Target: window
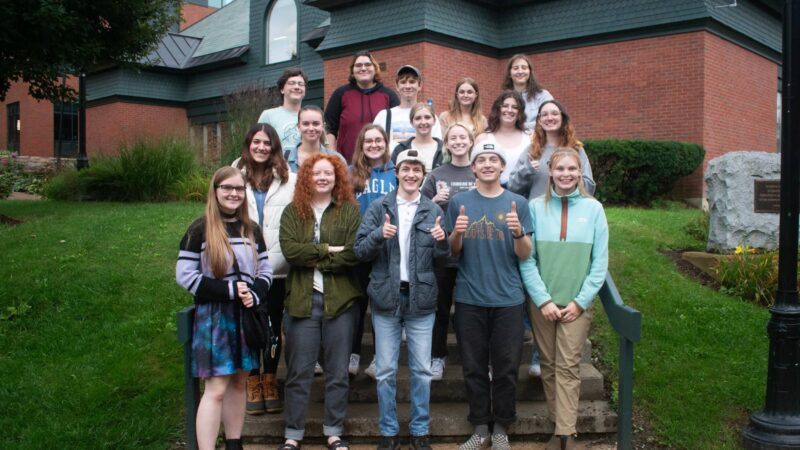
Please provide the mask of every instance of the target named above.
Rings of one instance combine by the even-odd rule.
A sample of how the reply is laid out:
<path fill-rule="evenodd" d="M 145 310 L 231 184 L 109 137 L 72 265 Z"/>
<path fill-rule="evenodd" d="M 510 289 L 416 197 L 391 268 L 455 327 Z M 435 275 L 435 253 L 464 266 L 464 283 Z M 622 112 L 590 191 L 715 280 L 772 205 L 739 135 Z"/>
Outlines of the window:
<path fill-rule="evenodd" d="M 6 106 L 7 126 L 7 150 L 12 151 L 20 152 L 20 133 L 21 129 L 20 112 L 20 106 L 18 101 L 14 103 L 11 103 Z"/>
<path fill-rule="evenodd" d="M 209 0 L 208 2 L 208 6 L 211 7 L 221 8 L 232 2 L 234 0 Z"/>
<path fill-rule="evenodd" d="M 57 157 L 73 157 L 77 155 L 78 151 L 78 116 L 79 108 L 77 103 L 54 103 L 54 155 Z"/>
<path fill-rule="evenodd" d="M 276 63 L 286 61 L 293 59 L 297 56 L 297 11 L 294 0 L 277 0 L 273 4 L 267 16 L 266 25 L 266 58 L 268 64 Z"/>

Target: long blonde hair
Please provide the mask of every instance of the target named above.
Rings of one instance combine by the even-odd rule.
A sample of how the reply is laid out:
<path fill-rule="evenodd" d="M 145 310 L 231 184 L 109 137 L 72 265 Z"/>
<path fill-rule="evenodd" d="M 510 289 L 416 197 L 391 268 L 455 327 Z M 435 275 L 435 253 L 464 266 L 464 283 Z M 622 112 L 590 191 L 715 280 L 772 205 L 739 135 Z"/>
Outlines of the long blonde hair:
<path fill-rule="evenodd" d="M 234 167 L 227 166 L 219 169 L 215 172 L 209 185 L 204 217 L 204 226 L 206 246 L 204 256 L 204 264 L 211 268 L 211 271 L 217 279 L 222 279 L 227 273 L 233 262 L 234 255 L 216 194 L 216 189 L 222 181 L 235 176 L 241 178 L 243 185 L 245 180 L 240 170 Z M 249 216 L 246 197 L 235 213 L 236 218 L 239 222 L 241 236 L 248 239 L 251 245 L 254 267 L 257 265 L 257 252 L 252 223 Z"/>
<path fill-rule="evenodd" d="M 552 198 L 552 194 L 551 192 L 554 188 L 554 182 L 552 173 L 552 169 L 559 160 L 568 157 L 572 157 L 576 160 L 578 167 L 580 173 L 578 177 L 577 189 L 579 190 L 581 197 L 592 197 L 585 189 L 583 177 L 582 175 L 583 171 L 582 163 L 578 151 L 569 147 L 558 147 L 555 150 L 550 159 L 549 164 L 548 186 L 544 193 L 545 205 L 548 206 Z"/>
<path fill-rule="evenodd" d="M 469 115 L 473 125 L 475 135 L 481 134 L 484 130 L 485 115 L 484 117 L 481 110 L 480 91 L 477 82 L 472 78 L 468 77 L 464 77 L 457 82 L 454 95 L 449 104 L 449 110 L 446 112 L 448 120 L 451 125 L 462 120 L 461 108 L 458 96 L 458 91 L 461 86 L 468 83 L 475 91 L 477 99 L 472 103 Z"/>

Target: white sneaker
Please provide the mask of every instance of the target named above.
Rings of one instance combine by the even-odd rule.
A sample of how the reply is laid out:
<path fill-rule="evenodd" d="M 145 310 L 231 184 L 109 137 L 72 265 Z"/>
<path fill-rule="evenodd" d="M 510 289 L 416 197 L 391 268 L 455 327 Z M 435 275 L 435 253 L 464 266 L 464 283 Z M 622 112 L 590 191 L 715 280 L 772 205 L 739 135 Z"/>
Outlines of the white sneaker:
<path fill-rule="evenodd" d="M 373 379 L 376 379 L 376 360 L 373 356 L 373 358 L 371 362 L 364 372 L 366 374 Z"/>
<path fill-rule="evenodd" d="M 489 436 L 484 438 L 477 434 L 473 434 L 469 439 L 458 447 L 458 450 L 479 450 L 487 448 L 491 446 L 492 442 Z"/>
<path fill-rule="evenodd" d="M 355 376 L 358 374 L 360 359 L 360 355 L 352 353 L 350 356 L 348 368 L 348 371 L 350 375 Z"/>
<path fill-rule="evenodd" d="M 528 375 L 531 377 L 540 377 L 541 375 L 541 367 L 539 361 L 534 361 L 529 367 L 528 371 Z"/>
<path fill-rule="evenodd" d="M 443 372 L 445 367 L 445 358 L 431 358 L 431 364 L 432 380 L 435 381 L 442 380 L 443 376 Z"/>
<path fill-rule="evenodd" d="M 323 369 L 319 362 L 317 362 L 315 363 L 314 374 L 315 376 L 324 374 L 323 373 Z"/>

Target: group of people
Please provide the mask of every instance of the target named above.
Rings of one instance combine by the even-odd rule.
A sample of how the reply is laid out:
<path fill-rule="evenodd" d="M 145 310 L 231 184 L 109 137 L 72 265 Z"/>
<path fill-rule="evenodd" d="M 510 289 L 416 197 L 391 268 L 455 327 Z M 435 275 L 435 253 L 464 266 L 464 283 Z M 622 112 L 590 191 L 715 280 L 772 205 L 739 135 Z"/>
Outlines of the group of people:
<path fill-rule="evenodd" d="M 381 69 L 370 52 L 358 52 L 351 60 L 349 82 L 334 91 L 324 111 L 315 105 L 302 105 L 308 79 L 300 69 L 287 69 L 277 82 L 284 103 L 264 112 L 244 138 L 241 158 L 213 174 L 204 215 L 191 224 L 182 240 L 176 270 L 177 281 L 195 297 L 192 373 L 206 382 L 197 414 L 197 436 L 200 449 L 214 449 L 221 419 L 224 424 L 226 449 L 240 449 L 245 413 L 284 412 L 285 441 L 278 450 L 299 450 L 304 437 L 306 416 L 314 374 L 324 375 L 325 416 L 323 430 L 329 450 L 350 449 L 343 437 L 350 376 L 358 374 L 366 310 L 371 310 L 375 356 L 364 371 L 376 379 L 379 411 L 380 450 L 398 450 L 400 445 L 395 388 L 401 342 L 406 340 L 410 378 L 410 446 L 416 450 L 430 450 L 430 382 L 443 378 L 450 311 L 455 300 L 454 324 L 474 432 L 458 450 L 510 449 L 507 430 L 516 420 L 515 395 L 526 321 L 531 327 L 538 347 L 529 373 L 541 376 L 554 433 L 546 449 L 577 449 L 575 440 L 580 381 L 579 364 L 592 317 L 592 302 L 604 281 L 607 268 L 608 229 L 602 205 L 591 197 L 595 186 L 586 154 L 564 107 L 536 82 L 529 58 L 517 54 L 509 60 L 501 95 L 493 102 L 488 119 L 481 112 L 479 84 L 469 77 L 458 80 L 449 109 L 438 116 L 431 105 L 417 100 L 424 82 L 420 70 L 407 64 L 396 71 L 395 92 L 381 83 Z M 265 351 L 254 351 L 247 346 L 241 321 L 243 308 L 266 308 L 279 343 Z M 282 350 L 285 354 L 286 374 L 281 397 L 276 373 Z"/>

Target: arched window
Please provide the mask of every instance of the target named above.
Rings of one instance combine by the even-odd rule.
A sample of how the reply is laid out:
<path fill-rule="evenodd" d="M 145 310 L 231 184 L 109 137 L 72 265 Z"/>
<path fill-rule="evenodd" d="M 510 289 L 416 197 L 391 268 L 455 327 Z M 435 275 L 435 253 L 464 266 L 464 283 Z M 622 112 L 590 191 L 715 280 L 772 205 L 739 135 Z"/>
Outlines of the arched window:
<path fill-rule="evenodd" d="M 267 16 L 266 25 L 266 58 L 268 64 L 291 60 L 297 56 L 297 10 L 294 0 L 277 0 L 273 4 Z"/>

